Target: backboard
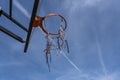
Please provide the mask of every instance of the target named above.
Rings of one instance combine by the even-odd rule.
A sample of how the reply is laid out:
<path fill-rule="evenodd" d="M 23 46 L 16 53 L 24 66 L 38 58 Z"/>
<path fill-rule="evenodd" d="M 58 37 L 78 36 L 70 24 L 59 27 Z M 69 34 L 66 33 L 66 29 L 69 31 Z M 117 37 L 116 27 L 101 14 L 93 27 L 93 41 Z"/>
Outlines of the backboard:
<path fill-rule="evenodd" d="M 25 51 L 26 53 L 28 46 L 30 37 L 32 29 L 32 24 L 37 12 L 38 7 L 40 0 L 30 0 L 30 3 L 28 4 L 24 4 L 24 0 L 23 3 L 21 0 L 21 4 L 22 3 L 25 5 L 29 5 L 28 9 L 32 11 L 31 12 L 29 15 L 27 11 L 26 13 L 25 11 L 21 5 L 19 4 L 17 0 L 9 0 L 4 3 L 8 3 L 7 7 L 8 6 L 7 10 L 5 7 L 5 10 L 3 6 L 3 9 L 1 6 L 0 9 L 0 15 L 5 17 L 11 21 L 13 23 L 26 32 L 27 32 L 27 35 L 26 40 L 24 40 L 19 36 L 7 29 L 1 25 L 0 26 L 0 31 L 1 31 L 15 39 L 23 43 L 25 43 L 24 53 Z M 20 22 L 19 23 L 19 19 L 14 18 L 17 17 L 19 14 L 16 16 L 14 16 L 16 12 L 15 9 L 15 8 L 19 8 L 18 9 L 23 11 L 26 15 L 25 16 L 21 16 L 23 17 L 27 16 L 28 17 L 28 21 L 26 22 L 28 22 L 28 26 L 26 26 Z"/>

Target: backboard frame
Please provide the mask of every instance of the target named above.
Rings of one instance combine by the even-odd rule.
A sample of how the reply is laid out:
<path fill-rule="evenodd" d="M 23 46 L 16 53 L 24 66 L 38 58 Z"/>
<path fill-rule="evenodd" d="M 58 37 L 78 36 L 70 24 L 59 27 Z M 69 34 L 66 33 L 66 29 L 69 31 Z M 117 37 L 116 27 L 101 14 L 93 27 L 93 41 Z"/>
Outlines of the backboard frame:
<path fill-rule="evenodd" d="M 15 24 L 19 27 L 26 32 L 27 32 L 27 36 L 25 41 L 20 37 L 7 29 L 1 25 L 0 26 L 0 31 L 1 31 L 11 37 L 22 43 L 25 43 L 24 52 L 28 52 L 27 51 L 29 44 L 31 34 L 32 30 L 32 27 L 33 21 L 36 15 L 39 3 L 40 0 L 34 0 L 34 6 L 33 4 L 32 14 L 30 20 L 29 26 L 28 29 L 20 23 L 15 19 L 12 17 L 12 12 L 13 14 L 12 10 L 13 4 L 13 0 L 9 0 L 9 13 L 7 13 L 3 10 L 2 9 L 0 6 L 0 16 L 4 15 L 2 16 L 4 16 Z"/>
<path fill-rule="evenodd" d="M 35 0 L 34 3 L 31 17 L 30 21 L 29 28 L 27 36 L 25 45 L 24 50 L 24 52 L 27 52 L 28 46 L 29 46 L 30 38 L 33 26 L 32 25 L 37 12 L 38 7 L 39 3 L 40 0 Z"/>

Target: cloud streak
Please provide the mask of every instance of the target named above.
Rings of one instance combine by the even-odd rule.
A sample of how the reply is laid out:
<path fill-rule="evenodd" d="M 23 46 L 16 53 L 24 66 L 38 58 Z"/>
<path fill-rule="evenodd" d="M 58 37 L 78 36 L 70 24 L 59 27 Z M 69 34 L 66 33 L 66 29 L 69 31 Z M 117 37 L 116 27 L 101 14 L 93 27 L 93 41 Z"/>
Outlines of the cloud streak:
<path fill-rule="evenodd" d="M 30 14 L 28 12 L 18 1 L 19 0 L 14 0 L 13 3 L 18 9 L 19 10 L 28 18 L 30 18 Z"/>
<path fill-rule="evenodd" d="M 63 51 L 61 51 L 61 53 L 67 60 L 74 68 L 80 72 L 82 71 L 69 59 Z"/>
<path fill-rule="evenodd" d="M 102 72 L 103 70 L 104 75 L 107 75 L 107 71 L 103 58 L 102 54 L 102 50 L 100 44 L 98 40 L 98 37 L 97 32 L 95 27 L 94 31 L 95 29 L 95 33 L 96 45 L 98 52 L 97 51 L 99 59 L 99 60 L 102 67 Z"/>
<path fill-rule="evenodd" d="M 98 40 L 96 40 L 97 50 L 98 48 L 98 54 L 101 66 L 102 66 L 102 70 L 105 75 L 107 75 L 107 70 L 103 59 L 102 52 L 100 45 L 98 42 Z"/>
<path fill-rule="evenodd" d="M 72 1 L 66 0 L 64 4 L 65 7 L 66 5 L 65 9 L 67 9 L 67 10 L 71 16 L 75 15 L 78 10 L 80 11 L 82 9 L 86 9 L 84 8 L 89 7 L 98 6 L 98 3 L 99 5 L 102 0 L 76 0 Z M 105 75 L 107 75 L 107 70 L 103 59 L 101 47 L 97 37 L 98 36 L 97 33 L 98 32 L 94 33 L 97 35 L 95 35 L 96 41 L 96 45 L 98 52 L 97 51 L 99 59 L 99 60 L 102 67 L 102 70 Z M 77 31 L 77 30 L 76 29 L 76 31 Z"/>

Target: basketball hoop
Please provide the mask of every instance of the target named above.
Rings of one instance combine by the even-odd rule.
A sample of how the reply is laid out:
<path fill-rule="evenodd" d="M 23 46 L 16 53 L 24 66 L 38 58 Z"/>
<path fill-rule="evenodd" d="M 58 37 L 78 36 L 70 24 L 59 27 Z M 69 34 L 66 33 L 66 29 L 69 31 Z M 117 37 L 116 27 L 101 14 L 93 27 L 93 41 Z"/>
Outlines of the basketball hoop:
<path fill-rule="evenodd" d="M 46 62 L 48 65 L 49 68 L 49 59 L 48 55 L 50 54 L 52 50 L 56 50 L 59 51 L 64 48 L 65 45 L 67 47 L 67 51 L 69 54 L 69 50 L 67 41 L 65 37 L 65 31 L 67 27 L 67 23 L 64 17 L 59 14 L 47 14 L 47 15 L 42 17 L 38 16 L 36 16 L 33 22 L 33 25 L 31 26 L 35 27 L 33 28 L 40 27 L 40 30 L 41 28 L 44 33 L 45 33 L 46 37 L 46 47 L 44 51 L 45 51 L 46 57 Z M 57 32 L 55 33 L 49 32 L 49 31 L 45 29 L 45 23 L 46 25 L 45 20 L 45 19 L 49 17 L 52 17 L 55 16 L 59 17 L 61 21 L 60 22 L 60 26 Z M 53 42 L 54 39 L 54 44 Z"/>
<path fill-rule="evenodd" d="M 37 16 L 35 18 L 33 22 L 33 27 L 40 27 L 45 34 L 54 35 L 59 35 L 59 33 L 53 33 L 49 32 L 45 29 L 43 25 L 44 25 L 44 23 L 45 19 L 52 16 L 56 16 L 60 17 L 63 22 L 64 22 L 64 26 L 62 26 L 63 30 L 64 30 L 64 32 L 67 27 L 67 23 L 64 17 L 59 14 L 47 14 L 47 15 L 43 17 Z"/>

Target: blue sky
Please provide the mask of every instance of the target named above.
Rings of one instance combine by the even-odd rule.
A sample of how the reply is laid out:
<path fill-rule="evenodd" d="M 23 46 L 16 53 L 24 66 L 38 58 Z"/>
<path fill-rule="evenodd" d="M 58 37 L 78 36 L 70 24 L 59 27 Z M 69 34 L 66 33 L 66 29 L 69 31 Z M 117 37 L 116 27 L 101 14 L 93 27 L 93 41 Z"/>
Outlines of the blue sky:
<path fill-rule="evenodd" d="M 61 54 L 56 54 L 56 52 L 52 52 L 51 72 L 48 71 L 47 65 L 45 59 L 45 55 L 43 51 L 45 47 L 45 36 L 43 32 L 38 28 L 33 31 L 28 51 L 26 54 L 23 52 L 24 48 L 24 44 L 18 42 L 5 34 L 1 32 L 0 33 L 0 80 L 55 80 L 118 80 L 120 75 L 120 67 L 119 69 L 120 63 L 119 64 L 120 58 L 119 59 L 120 53 L 120 21 L 119 23 L 120 18 L 119 13 L 120 15 L 120 10 L 119 5 L 120 1 L 118 0 L 70 0 L 51 0 L 53 1 L 47 0 L 42 0 L 38 10 L 38 15 L 43 16 L 49 13 L 59 13 L 65 17 L 67 21 L 68 25 L 68 27 L 66 31 L 66 37 L 69 43 L 70 53 L 68 54 L 63 50 Z M 29 17 L 31 13 L 32 9 L 33 1 L 35 0 L 12 0 L 14 1 L 13 10 L 13 17 L 24 25 L 28 28 L 29 21 Z M 22 37 L 25 41 L 27 34 L 10 21 L 5 18 L 6 17 L 1 16 L 0 21 L 0 25 L 4 26 L 8 29 Z M 8 12 L 8 6 L 9 8 L 8 1 L 10 0 L 1 0 L 0 3 L 1 8 L 7 12 Z"/>

